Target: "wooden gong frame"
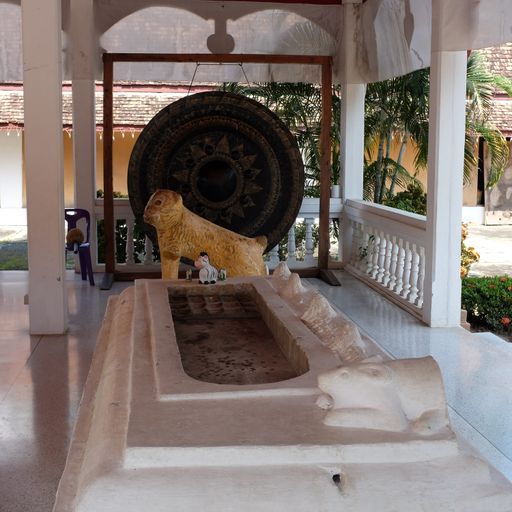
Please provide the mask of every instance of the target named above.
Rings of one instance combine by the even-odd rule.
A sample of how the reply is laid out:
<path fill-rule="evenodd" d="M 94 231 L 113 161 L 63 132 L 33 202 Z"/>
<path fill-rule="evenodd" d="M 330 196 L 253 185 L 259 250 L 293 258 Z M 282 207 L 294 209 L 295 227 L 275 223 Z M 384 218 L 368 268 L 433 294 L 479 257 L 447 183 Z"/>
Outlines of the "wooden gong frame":
<path fill-rule="evenodd" d="M 103 118 L 104 142 L 103 146 L 104 214 L 105 244 L 105 272 L 100 289 L 110 289 L 114 280 L 131 280 L 144 277 L 158 277 L 146 272 L 116 272 L 115 249 L 114 202 L 113 193 L 113 97 L 114 63 L 119 62 L 229 63 L 242 64 L 246 63 L 267 64 L 289 64 L 316 65 L 321 67 L 321 84 L 322 108 L 320 146 L 320 200 L 318 265 L 316 269 L 306 269 L 301 272 L 302 275 L 313 276 L 319 275 L 332 284 L 338 284 L 328 272 L 329 248 L 329 215 L 331 164 L 331 151 L 330 128 L 332 120 L 332 56 L 233 54 L 167 54 L 145 53 L 103 53 Z"/>

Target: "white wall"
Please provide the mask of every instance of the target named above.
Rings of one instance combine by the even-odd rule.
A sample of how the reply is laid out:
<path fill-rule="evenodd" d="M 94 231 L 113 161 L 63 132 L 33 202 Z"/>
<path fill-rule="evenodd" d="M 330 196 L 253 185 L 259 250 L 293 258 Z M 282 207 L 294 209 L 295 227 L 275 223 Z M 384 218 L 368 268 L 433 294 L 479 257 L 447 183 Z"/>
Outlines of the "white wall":
<path fill-rule="evenodd" d="M 22 208 L 22 136 L 17 136 L 15 131 L 8 132 L 0 131 L 0 153 L 2 156 L 0 162 L 0 208 Z"/>

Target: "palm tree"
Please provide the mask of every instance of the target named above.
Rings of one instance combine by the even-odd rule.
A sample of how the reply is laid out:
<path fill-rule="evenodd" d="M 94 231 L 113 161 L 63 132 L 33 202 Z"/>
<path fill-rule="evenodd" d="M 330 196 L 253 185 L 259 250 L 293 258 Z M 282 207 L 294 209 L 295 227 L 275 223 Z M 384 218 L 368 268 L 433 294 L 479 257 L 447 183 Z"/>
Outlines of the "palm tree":
<path fill-rule="evenodd" d="M 404 189 L 410 186 L 417 187 L 419 183 L 415 176 L 418 170 L 427 164 L 428 145 L 429 71 L 428 67 L 400 77 L 367 85 L 365 112 L 365 149 L 364 198 L 379 203 L 393 198 L 397 186 Z M 313 198 L 319 196 L 319 150 L 321 103 L 321 89 L 317 85 L 301 83 L 265 83 L 250 85 L 232 83 L 223 85 L 224 90 L 246 95 L 262 103 L 281 117 L 295 136 L 303 155 L 306 175 L 305 194 Z M 467 74 L 466 132 L 464 167 L 464 182 L 469 182 L 477 161 L 476 149 L 479 137 L 483 137 L 489 148 L 491 160 L 488 183 L 489 188 L 496 183 L 506 167 L 509 157 L 509 150 L 505 138 L 490 121 L 493 95 L 497 88 L 512 96 L 512 81 L 487 70 L 483 54 L 475 51 L 468 57 Z M 340 170 L 339 147 L 340 125 L 340 88 L 336 86 L 333 90 L 333 119 L 331 131 L 332 149 L 332 182 L 337 184 Z M 414 169 L 407 169 L 401 164 L 409 143 L 414 149 Z M 392 158 L 391 151 L 396 140 L 399 144 L 397 159 Z"/>
<path fill-rule="evenodd" d="M 394 195 L 395 184 L 405 188 L 414 181 L 414 174 L 418 168 L 426 166 L 428 149 L 428 119 L 429 69 L 423 69 L 404 76 L 369 85 L 366 98 L 365 128 L 366 134 L 365 198 L 380 203 Z M 497 88 L 512 96 L 512 81 L 502 76 L 493 74 L 486 68 L 483 53 L 473 51 L 468 58 L 467 74 L 466 130 L 464 156 L 464 182 L 468 183 L 477 164 L 477 145 L 480 137 L 484 139 L 488 145 L 491 161 L 487 186 L 492 187 L 500 178 L 509 160 L 509 149 L 505 138 L 491 122 L 492 100 Z M 402 167 L 402 159 L 409 141 L 414 144 L 415 152 L 414 169 L 412 174 Z M 391 140 L 400 140 L 400 147 L 397 159 L 393 160 L 390 156 Z"/>
<path fill-rule="evenodd" d="M 402 165 L 402 160 L 409 141 L 413 142 L 416 148 L 415 167 L 424 166 L 426 162 L 428 137 L 428 105 L 429 83 L 427 70 L 422 70 L 400 77 L 368 85 L 366 97 L 365 114 L 365 150 L 366 155 L 365 176 L 365 198 L 380 203 L 394 193 L 395 185 L 406 186 L 414 182 L 415 178 Z M 398 140 L 400 145 L 397 160 L 391 159 L 391 150 L 394 140 Z"/>
<path fill-rule="evenodd" d="M 512 97 L 512 81 L 505 77 L 491 73 L 486 67 L 484 55 L 476 50 L 470 54 L 467 65 L 466 108 L 466 130 L 464 168 L 464 181 L 469 183 L 472 170 L 476 167 L 478 155 L 476 150 L 479 138 L 483 138 L 488 145 L 490 157 L 490 165 L 487 185 L 488 189 L 495 185 L 503 173 L 509 161 L 509 147 L 506 140 L 499 130 L 494 126 L 490 119 L 492 108 L 492 101 L 496 90 L 501 90 Z"/>

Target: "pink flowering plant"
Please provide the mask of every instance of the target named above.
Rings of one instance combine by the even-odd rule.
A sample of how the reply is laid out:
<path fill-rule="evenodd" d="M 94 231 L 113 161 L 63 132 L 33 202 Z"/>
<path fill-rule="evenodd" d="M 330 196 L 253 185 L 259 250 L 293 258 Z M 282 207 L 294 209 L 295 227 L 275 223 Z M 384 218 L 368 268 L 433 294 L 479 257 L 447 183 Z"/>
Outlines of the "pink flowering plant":
<path fill-rule="evenodd" d="M 479 328 L 486 328 L 499 333 L 512 334 L 512 277 L 506 276 L 497 276 L 495 277 L 467 277 L 462 280 L 462 306 L 468 313 L 468 320 L 472 326 Z"/>

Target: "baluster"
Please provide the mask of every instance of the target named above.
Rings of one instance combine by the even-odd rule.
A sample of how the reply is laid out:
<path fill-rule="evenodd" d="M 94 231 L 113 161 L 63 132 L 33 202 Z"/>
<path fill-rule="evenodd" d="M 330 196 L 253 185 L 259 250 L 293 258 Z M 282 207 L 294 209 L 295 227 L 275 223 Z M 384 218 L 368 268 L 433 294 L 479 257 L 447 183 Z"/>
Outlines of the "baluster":
<path fill-rule="evenodd" d="M 288 233 L 288 262 L 292 264 L 296 263 L 296 251 L 295 230 L 295 224 L 293 224 Z"/>
<path fill-rule="evenodd" d="M 269 257 L 269 268 L 274 269 L 279 263 L 279 244 L 278 244 L 272 248 L 268 253 Z"/>
<path fill-rule="evenodd" d="M 392 253 L 394 246 L 391 235 L 387 234 L 385 236 L 386 248 L 385 253 L 384 268 L 384 272 L 383 276 L 382 283 L 386 288 L 390 280 L 390 271 L 391 259 Z"/>
<path fill-rule="evenodd" d="M 392 240 L 391 260 L 389 272 L 390 276 L 390 281 L 389 279 L 388 287 L 391 291 L 395 291 L 395 288 L 397 284 L 397 269 L 399 249 L 399 245 L 397 241 L 397 237 L 393 235 Z"/>
<path fill-rule="evenodd" d="M 396 273 L 396 283 L 394 291 L 398 294 L 402 293 L 403 285 L 403 275 L 405 259 L 404 241 L 400 238 L 398 241 L 398 256 L 396 270 L 395 275 Z"/>
<path fill-rule="evenodd" d="M 379 248 L 381 244 L 380 236 L 379 232 L 375 229 L 373 229 L 373 242 L 372 259 L 372 263 L 371 267 L 370 272 L 372 279 L 376 279 L 379 267 L 378 265 L 379 255 Z"/>
<path fill-rule="evenodd" d="M 134 263 L 134 220 L 135 219 L 131 218 L 126 219 L 127 229 L 126 252 L 126 264 L 130 265 Z"/>
<path fill-rule="evenodd" d="M 145 238 L 145 248 L 144 265 L 151 265 L 153 262 L 153 244 L 151 240 L 147 235 Z"/>
<path fill-rule="evenodd" d="M 350 220 L 350 224 L 352 231 L 351 249 L 350 260 L 348 263 L 357 268 L 360 263 L 360 250 L 362 243 L 362 232 L 360 223 L 359 223 L 354 220 Z"/>
<path fill-rule="evenodd" d="M 419 272 L 419 263 L 420 259 L 417 245 L 413 243 L 412 248 L 412 252 L 411 275 L 411 280 L 410 278 L 411 286 L 410 293 L 408 298 L 409 302 L 414 304 L 418 296 L 418 289 L 417 284 Z"/>
<path fill-rule="evenodd" d="M 425 251 L 424 247 L 419 247 L 419 268 L 417 284 L 418 294 L 415 303 L 421 309 L 423 305 L 424 291 L 424 286 L 425 264 Z"/>
<path fill-rule="evenodd" d="M 356 268 L 362 272 L 366 272 L 366 268 L 368 255 L 368 235 L 366 231 L 366 227 L 364 224 L 360 224 L 360 242 L 357 248 L 357 257 Z"/>
<path fill-rule="evenodd" d="M 119 263 L 117 259 L 118 254 L 117 245 L 119 234 L 118 227 L 117 218 L 114 218 L 114 261 L 117 263 L 115 264 Z"/>
<path fill-rule="evenodd" d="M 387 250 L 387 237 L 382 230 L 379 234 L 379 240 L 378 263 L 378 271 L 376 277 L 377 282 L 382 283 L 385 269 L 384 266 L 385 258 Z"/>
<path fill-rule="evenodd" d="M 314 263 L 314 250 L 313 229 L 314 218 L 304 218 L 305 228 L 305 255 L 304 260 L 306 264 L 310 265 Z"/>
<path fill-rule="evenodd" d="M 342 217 L 341 215 L 337 218 L 338 222 L 338 244 L 337 257 L 337 261 L 342 262 L 343 262 L 343 250 L 344 252 L 343 243 L 343 234 L 342 236 L 343 226 Z M 332 221 L 330 222 L 334 222 L 334 218 L 330 220 Z"/>
<path fill-rule="evenodd" d="M 404 263 L 403 282 L 403 286 L 401 294 L 400 292 L 401 297 L 407 299 L 410 291 L 411 285 L 410 283 L 411 269 L 412 254 L 410 248 L 410 242 L 406 240 L 405 245 L 405 258 Z"/>
<path fill-rule="evenodd" d="M 364 252 L 364 257 L 361 261 L 361 271 L 367 274 L 371 273 L 372 264 L 372 260 L 373 240 L 369 226 L 363 224 L 363 243 L 362 247 Z"/>

